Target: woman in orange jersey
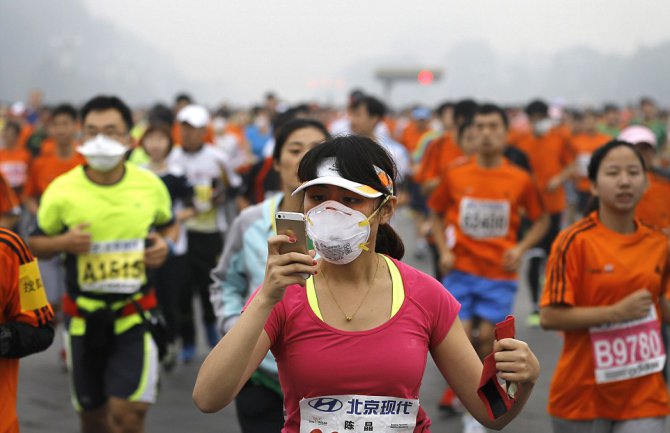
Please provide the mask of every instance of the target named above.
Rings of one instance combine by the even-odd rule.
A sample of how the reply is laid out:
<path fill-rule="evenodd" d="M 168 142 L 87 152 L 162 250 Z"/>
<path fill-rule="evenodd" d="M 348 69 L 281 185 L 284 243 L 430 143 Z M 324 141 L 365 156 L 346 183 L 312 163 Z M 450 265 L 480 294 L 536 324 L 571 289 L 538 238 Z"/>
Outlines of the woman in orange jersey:
<path fill-rule="evenodd" d="M 553 419 L 554 432 L 611 432 L 660 433 L 665 431 L 665 417 L 670 413 L 669 398 L 662 372 L 666 360 L 661 334 L 661 317 L 668 317 L 668 305 L 664 295 L 670 282 L 667 238 L 660 232 L 635 220 L 635 209 L 647 186 L 646 166 L 642 157 L 629 142 L 611 141 L 593 153 L 588 169 L 593 194 L 599 199 L 598 209 L 563 232 L 554 244 L 547 268 L 547 283 L 541 304 L 541 323 L 544 328 L 564 331 L 564 347 L 551 384 L 548 410 Z"/>

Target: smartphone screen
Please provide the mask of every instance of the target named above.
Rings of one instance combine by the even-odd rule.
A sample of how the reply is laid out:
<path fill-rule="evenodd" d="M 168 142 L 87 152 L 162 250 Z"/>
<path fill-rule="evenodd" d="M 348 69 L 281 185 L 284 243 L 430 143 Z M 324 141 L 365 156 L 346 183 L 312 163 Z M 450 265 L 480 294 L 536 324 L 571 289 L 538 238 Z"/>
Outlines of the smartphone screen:
<path fill-rule="evenodd" d="M 281 245 L 279 253 L 284 254 L 288 252 L 299 252 L 304 254 L 308 254 L 308 248 L 306 230 L 306 222 L 304 214 L 295 212 L 277 212 L 275 217 L 277 234 L 282 234 L 296 238 L 296 242 L 292 244 L 286 243 Z"/>

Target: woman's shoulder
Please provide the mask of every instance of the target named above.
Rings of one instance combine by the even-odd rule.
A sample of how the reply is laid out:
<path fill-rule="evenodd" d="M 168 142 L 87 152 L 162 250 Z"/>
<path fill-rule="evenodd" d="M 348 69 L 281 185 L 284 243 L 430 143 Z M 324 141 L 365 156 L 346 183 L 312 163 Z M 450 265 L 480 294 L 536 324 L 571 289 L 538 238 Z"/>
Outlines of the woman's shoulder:
<path fill-rule="evenodd" d="M 581 244 L 585 239 L 589 239 L 593 237 L 592 235 L 598 231 L 599 224 L 596 216 L 592 214 L 584 217 L 561 231 L 554 244 L 559 249 L 564 250 L 571 246 Z"/>
<path fill-rule="evenodd" d="M 446 291 L 443 285 L 437 279 L 414 267 L 396 259 L 391 258 L 392 263 L 396 266 L 401 276 L 406 296 L 422 303 L 435 301 L 436 297 L 442 297 Z"/>

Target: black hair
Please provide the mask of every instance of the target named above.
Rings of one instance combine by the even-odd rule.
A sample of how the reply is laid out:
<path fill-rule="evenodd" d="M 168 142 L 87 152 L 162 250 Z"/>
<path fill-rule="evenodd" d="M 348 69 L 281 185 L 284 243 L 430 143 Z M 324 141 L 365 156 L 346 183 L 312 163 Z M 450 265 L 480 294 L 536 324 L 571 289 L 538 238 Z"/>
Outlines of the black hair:
<path fill-rule="evenodd" d="M 534 115 L 539 115 L 543 117 L 548 116 L 549 108 L 545 102 L 541 100 L 533 100 L 525 107 L 525 111 L 526 115 L 530 117 Z"/>
<path fill-rule="evenodd" d="M 150 125 L 159 125 L 171 126 L 174 122 L 174 115 L 171 109 L 165 105 L 160 103 L 157 103 L 149 110 L 148 115 L 148 120 Z"/>
<path fill-rule="evenodd" d="M 372 139 L 356 135 L 333 137 L 314 147 L 303 156 L 298 169 L 298 178 L 302 183 L 316 178 L 317 168 L 325 158 L 335 157 L 337 171 L 347 179 L 367 185 L 379 191 L 386 192 L 388 190 L 375 171 L 374 166 L 379 167 L 391 177 L 394 192 L 396 189 L 397 170 L 392 158 L 385 149 Z M 379 226 L 375 251 L 379 253 L 386 254 L 400 261 L 404 254 L 404 245 L 400 237 L 388 223 Z"/>
<path fill-rule="evenodd" d="M 471 121 L 478 107 L 478 103 L 472 99 L 465 99 L 457 102 L 454 106 L 454 121 L 457 126 L 464 122 L 468 122 Z"/>
<path fill-rule="evenodd" d="M 481 115 L 498 114 L 501 118 L 506 129 L 509 127 L 509 121 L 508 117 L 506 113 L 500 106 L 489 103 L 481 105 L 476 109 L 475 115 Z"/>
<path fill-rule="evenodd" d="M 463 134 L 467 128 L 471 127 L 473 124 L 473 119 L 471 118 L 458 125 L 457 135 L 459 143 L 461 141 Z"/>
<path fill-rule="evenodd" d="M 365 106 L 366 110 L 370 116 L 375 117 L 379 117 L 380 120 L 383 119 L 387 112 L 387 108 L 384 103 L 380 100 L 372 96 L 364 96 L 359 99 L 355 101 L 351 104 L 351 108 L 356 109 L 361 106 Z"/>
<path fill-rule="evenodd" d="M 77 118 L 77 110 L 70 104 L 61 104 L 54 108 L 51 114 L 52 119 L 60 115 L 65 115 L 69 117 L 76 122 Z"/>
<path fill-rule="evenodd" d="M 643 96 L 640 100 L 639 105 L 646 105 L 644 104 L 656 105 L 654 99 L 648 96 Z"/>
<path fill-rule="evenodd" d="M 99 95 L 90 100 L 82 107 L 80 115 L 82 123 L 84 123 L 85 119 L 90 112 L 95 111 L 103 111 L 111 109 L 118 111 L 122 118 L 129 132 L 132 129 L 133 125 L 132 113 L 130 109 L 122 100 L 115 96 Z"/>
<path fill-rule="evenodd" d="M 606 113 L 614 111 L 618 112 L 619 111 L 620 111 L 619 107 L 616 104 L 608 103 L 604 105 L 603 112 Z"/>
<path fill-rule="evenodd" d="M 442 116 L 444 112 L 445 111 L 450 108 L 454 108 L 454 103 L 447 101 L 445 101 L 438 106 L 435 111 L 435 115 Z"/>
<path fill-rule="evenodd" d="M 300 104 L 295 106 L 291 107 L 284 111 L 276 114 L 271 121 L 273 131 L 277 132 L 285 124 L 290 121 L 299 117 L 306 117 L 310 112 L 308 104 Z"/>
<path fill-rule="evenodd" d="M 648 169 L 642 156 L 636 147 L 636 146 L 628 142 L 614 139 L 599 147 L 592 155 L 588 167 L 588 179 L 595 184 L 597 177 L 598 171 L 603 160 L 608 155 L 610 151 L 618 147 L 626 147 L 633 151 L 639 160 L 644 171 Z"/>
<path fill-rule="evenodd" d="M 311 119 L 299 118 L 295 118 L 284 123 L 275 133 L 275 146 L 273 152 L 273 160 L 278 162 L 280 160 L 281 152 L 286 142 L 292 133 L 300 129 L 311 128 L 318 130 L 324 135 L 325 139 L 330 139 L 330 134 L 327 128 L 319 121 Z"/>
<path fill-rule="evenodd" d="M 22 128 L 20 124 L 17 122 L 12 120 L 8 120 L 10 121 L 5 122 L 4 128 L 14 129 L 16 135 L 19 136 L 21 132 Z"/>
<path fill-rule="evenodd" d="M 185 103 L 190 104 L 194 103 L 193 102 L 193 99 L 189 94 L 185 93 L 180 93 L 175 96 L 175 103 L 187 102 Z"/>

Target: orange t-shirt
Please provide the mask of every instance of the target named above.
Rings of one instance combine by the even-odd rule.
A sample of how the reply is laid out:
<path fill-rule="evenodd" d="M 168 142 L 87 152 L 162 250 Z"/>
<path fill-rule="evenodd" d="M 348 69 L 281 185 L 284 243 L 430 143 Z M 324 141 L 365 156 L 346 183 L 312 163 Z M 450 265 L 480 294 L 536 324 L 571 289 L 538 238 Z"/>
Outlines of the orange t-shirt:
<path fill-rule="evenodd" d="M 74 151 L 68 159 L 62 159 L 54 153 L 41 156 L 35 159 L 30 168 L 28 178 L 23 191 L 23 196 L 28 197 L 39 198 L 43 193 L 46 188 L 55 178 L 81 164 L 85 164 L 85 157 Z"/>
<path fill-rule="evenodd" d="M 47 137 L 44 141 L 43 139 L 41 146 L 39 154 L 42 155 L 49 155 L 55 153 L 57 145 L 55 139 L 51 138 L 52 137 Z"/>
<path fill-rule="evenodd" d="M 612 139 L 609 135 L 598 133 L 591 135 L 583 133 L 574 136 L 571 141 L 574 150 L 576 154 L 577 175 L 576 182 L 576 187 L 578 191 L 585 192 L 590 192 L 590 183 L 588 179 L 588 166 L 593 152 L 597 149 Z"/>
<path fill-rule="evenodd" d="M 537 137 L 531 133 L 527 134 L 517 142 L 516 146 L 528 155 L 531 165 L 534 177 L 548 212 L 553 214 L 562 212 L 566 205 L 565 191 L 562 185 L 552 191 L 547 191 L 547 185 L 552 178 L 560 173 L 574 161 L 574 153 L 567 139 L 559 129 L 555 128 L 542 137 Z"/>
<path fill-rule="evenodd" d="M 440 178 L 445 170 L 456 160 L 464 155 L 460 148 L 453 139 L 451 133 L 447 132 L 442 136 L 429 143 L 416 173 L 414 178 L 417 183 L 421 183 Z"/>
<path fill-rule="evenodd" d="M 12 322 L 20 322 L 35 326 L 43 325 L 52 320 L 54 316 L 53 310 L 47 301 L 35 259 L 19 236 L 8 230 L 0 228 L 0 290 L 0 324 Z M 19 425 L 16 410 L 16 402 L 19 359 L 0 358 L 0 432 L 7 433 L 19 433 Z"/>
<path fill-rule="evenodd" d="M 7 214 L 18 214 L 20 211 L 20 204 L 17 197 L 14 191 L 4 178 L 0 172 L 0 215 Z"/>
<path fill-rule="evenodd" d="M 14 188 L 21 188 L 26 182 L 28 171 L 32 156 L 28 150 L 23 147 L 17 147 L 12 149 L 0 149 L 0 171 L 10 185 Z"/>
<path fill-rule="evenodd" d="M 489 169 L 479 166 L 475 158 L 469 158 L 461 163 L 456 163 L 448 168 L 440 184 L 428 201 L 428 206 L 438 214 L 443 216 L 446 229 L 455 231 L 455 244 L 453 250 L 455 257 L 454 269 L 489 279 L 510 280 L 517 278 L 515 272 L 505 272 L 502 263 L 503 252 L 516 245 L 522 213 L 533 221 L 540 217 L 544 212 L 539 194 L 529 174 L 504 159 L 499 167 Z"/>
<path fill-rule="evenodd" d="M 28 123 L 22 123 L 21 126 L 21 131 L 18 138 L 18 146 L 16 147 L 25 148 L 28 141 L 35 131 L 35 127 Z"/>
<path fill-rule="evenodd" d="M 410 122 L 407 126 L 403 131 L 401 137 L 400 142 L 406 147 L 410 154 L 414 152 L 421 138 L 429 129 L 425 128 L 421 129 L 420 130 L 416 122 Z"/>
<path fill-rule="evenodd" d="M 653 173 L 648 173 L 649 186 L 636 208 L 635 216 L 646 224 L 660 229 L 670 227 L 670 180 Z"/>
<path fill-rule="evenodd" d="M 635 233 L 628 235 L 619 234 L 605 227 L 594 212 L 562 232 L 553 245 L 546 269 L 546 286 L 541 301 L 541 306 L 562 305 L 581 307 L 605 306 L 614 304 L 638 289 L 645 288 L 652 293 L 658 314 L 659 299 L 668 288 L 668 240 L 662 233 L 638 222 Z M 548 411 L 553 416 L 571 420 L 590 420 L 598 418 L 617 420 L 664 416 L 670 413 L 668 392 L 661 372 L 635 378 L 605 383 L 596 383 L 594 353 L 588 329 L 564 331 L 564 346 L 550 386 Z"/>

